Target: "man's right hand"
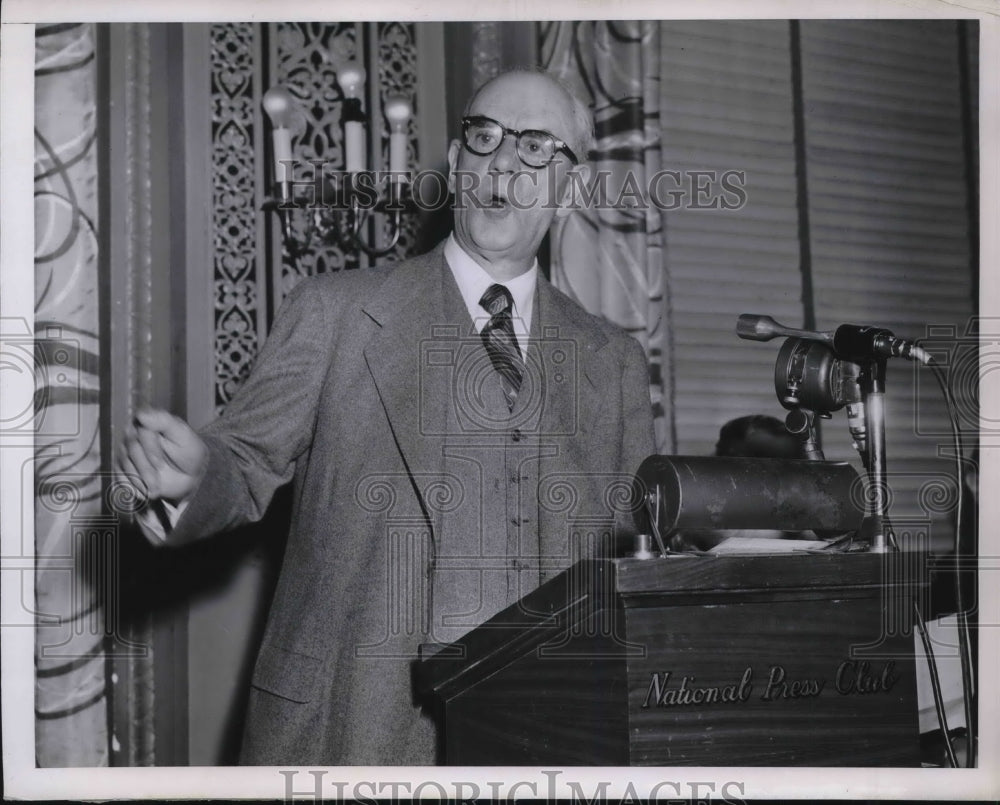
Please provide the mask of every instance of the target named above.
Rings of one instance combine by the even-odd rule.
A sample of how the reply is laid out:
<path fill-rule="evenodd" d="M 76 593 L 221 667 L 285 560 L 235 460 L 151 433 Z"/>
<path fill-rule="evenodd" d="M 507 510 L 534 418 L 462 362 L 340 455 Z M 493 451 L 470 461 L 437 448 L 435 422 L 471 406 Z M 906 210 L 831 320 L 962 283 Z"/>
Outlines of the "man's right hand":
<path fill-rule="evenodd" d="M 196 489 L 207 469 L 208 453 L 205 443 L 185 421 L 163 410 L 143 409 L 138 412 L 126 432 L 118 451 L 118 464 L 122 473 L 140 478 L 146 488 L 142 490 L 150 500 L 164 500 L 173 504 L 180 504 Z"/>

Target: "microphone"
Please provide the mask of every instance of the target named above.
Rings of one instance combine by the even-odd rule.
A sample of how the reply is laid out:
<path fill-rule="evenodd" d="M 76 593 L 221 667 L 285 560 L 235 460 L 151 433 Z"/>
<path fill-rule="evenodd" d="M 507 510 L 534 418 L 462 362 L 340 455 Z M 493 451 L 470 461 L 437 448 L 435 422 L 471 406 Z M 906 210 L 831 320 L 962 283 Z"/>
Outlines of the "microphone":
<path fill-rule="evenodd" d="M 822 342 L 831 346 L 840 359 L 850 361 L 862 361 L 881 358 L 900 357 L 926 364 L 931 361 L 930 355 L 911 341 L 897 337 L 890 331 L 884 328 L 844 324 L 837 327 L 836 332 L 819 332 L 786 327 L 769 316 L 752 314 L 741 314 L 737 321 L 736 332 L 740 338 L 758 341 L 767 341 L 777 337 L 792 337 Z"/>
<path fill-rule="evenodd" d="M 926 364 L 931 359 L 927 352 L 909 340 L 897 337 L 888 329 L 870 326 L 844 324 L 837 327 L 833 337 L 833 349 L 844 359 L 854 361 L 900 357 L 910 360 L 915 360 Z"/>
<path fill-rule="evenodd" d="M 751 314 L 741 314 L 738 318 L 736 329 L 737 335 L 743 339 L 759 341 L 767 341 L 777 337 L 794 337 L 823 342 L 832 345 L 833 341 L 833 334 L 791 328 L 781 325 L 770 316 Z"/>

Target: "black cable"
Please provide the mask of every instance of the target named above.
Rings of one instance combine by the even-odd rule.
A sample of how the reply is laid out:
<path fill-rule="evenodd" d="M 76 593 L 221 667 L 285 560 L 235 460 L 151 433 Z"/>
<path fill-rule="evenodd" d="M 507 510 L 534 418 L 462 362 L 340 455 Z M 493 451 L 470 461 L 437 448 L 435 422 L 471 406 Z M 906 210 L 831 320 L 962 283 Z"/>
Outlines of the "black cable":
<path fill-rule="evenodd" d="M 915 600 L 913 603 L 917 621 L 918 630 L 924 649 L 927 661 L 933 695 L 939 724 L 942 731 L 947 755 L 950 767 L 957 768 L 958 764 L 952 744 L 946 716 L 937 668 L 932 645 L 926 631 L 926 626 L 919 606 Z"/>
<path fill-rule="evenodd" d="M 952 435 L 956 464 L 957 501 L 956 508 L 956 523 L 954 543 L 956 599 L 956 614 L 962 676 L 963 700 L 967 732 L 967 768 L 975 768 L 977 732 L 975 718 L 975 694 L 970 648 L 970 637 L 966 606 L 962 589 L 962 569 L 960 540 L 964 509 L 964 469 L 962 465 L 963 448 L 961 434 L 958 424 L 954 399 L 942 368 L 931 358 L 925 363 L 931 370 L 945 399 Z M 950 738 L 946 735 L 946 741 L 950 746 Z"/>
<path fill-rule="evenodd" d="M 958 426 L 954 399 L 941 367 L 928 355 L 924 363 L 932 370 L 946 403 L 955 455 L 957 492 L 955 536 L 954 540 L 957 630 L 959 641 L 964 710 L 967 734 L 966 743 L 967 747 L 966 768 L 974 768 L 976 761 L 976 740 L 977 732 L 974 719 L 975 685 L 971 659 L 970 638 L 967 611 L 962 590 L 960 540 L 964 508 L 964 491 L 962 457 L 963 447 L 960 430 Z M 933 650 L 918 603 L 914 601 L 918 630 L 924 647 L 939 724 L 941 728 L 950 765 L 954 768 L 958 767 L 944 709 L 939 677 Z M 889 546 L 896 551 L 901 550 L 887 513 L 882 523 Z M 868 452 L 859 450 L 866 472 L 868 468 Z"/>

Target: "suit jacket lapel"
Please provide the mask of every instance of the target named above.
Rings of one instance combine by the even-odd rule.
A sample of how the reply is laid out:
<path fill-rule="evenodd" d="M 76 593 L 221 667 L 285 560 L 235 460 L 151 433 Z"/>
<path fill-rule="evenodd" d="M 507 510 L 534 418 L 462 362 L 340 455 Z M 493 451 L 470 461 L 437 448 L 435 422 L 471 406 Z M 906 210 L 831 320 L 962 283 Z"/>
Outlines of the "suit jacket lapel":
<path fill-rule="evenodd" d="M 378 297 L 364 306 L 365 313 L 379 326 L 364 349 L 364 357 L 376 386 L 395 440 L 436 531 L 440 528 L 440 512 L 427 504 L 426 489 L 433 479 L 440 478 L 443 471 L 443 451 L 449 389 L 449 374 L 428 362 L 428 355 L 433 352 L 433 343 L 448 326 L 443 303 L 443 284 L 447 267 L 443 255 L 443 247 L 439 247 L 406 269 L 393 271 L 387 278 Z"/>
<path fill-rule="evenodd" d="M 593 440 L 599 436 L 593 429 L 607 398 L 605 386 L 617 373 L 607 338 L 602 329 L 579 307 L 545 281 L 540 279 L 538 293 L 538 347 L 542 358 L 547 385 L 542 427 L 542 441 L 555 447 L 556 455 L 542 451 L 539 485 L 539 547 L 542 558 L 541 582 L 546 581 L 568 566 L 573 558 L 571 551 L 571 531 L 591 531 L 597 524 L 587 518 L 601 502 L 588 499 L 600 491 L 600 484 L 592 483 L 590 473 L 608 470 L 593 465 L 599 452 Z M 574 504 L 567 509 L 563 502 L 567 485 L 574 490 L 572 497 Z M 560 377 L 570 377 L 572 382 L 558 382 Z M 568 356 L 568 360 L 560 358 L 560 353 Z"/>
<path fill-rule="evenodd" d="M 588 431 L 603 401 L 600 382 L 608 377 L 607 356 L 601 352 L 608 340 L 604 334 L 577 305 L 555 289 L 548 281 L 539 277 L 536 314 L 532 326 L 533 339 L 545 384 L 545 398 L 543 404 L 542 434 L 578 436 Z"/>

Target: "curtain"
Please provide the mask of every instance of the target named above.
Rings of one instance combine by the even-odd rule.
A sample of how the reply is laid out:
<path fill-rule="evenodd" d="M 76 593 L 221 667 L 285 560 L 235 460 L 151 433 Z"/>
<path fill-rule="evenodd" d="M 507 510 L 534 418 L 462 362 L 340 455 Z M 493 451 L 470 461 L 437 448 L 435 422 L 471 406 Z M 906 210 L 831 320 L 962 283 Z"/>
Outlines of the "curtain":
<path fill-rule="evenodd" d="M 51 25 L 36 28 L 35 163 L 35 274 L 36 462 L 35 466 L 36 638 L 36 761 L 40 767 L 96 766 L 108 764 L 108 710 L 101 589 L 113 559 L 114 530 L 102 520 L 102 486 L 99 430 L 97 185 L 94 33 L 92 25 Z"/>
<path fill-rule="evenodd" d="M 658 211 L 645 202 L 645 189 L 659 169 L 661 144 L 659 110 L 659 23 L 651 21 L 566 22 L 541 24 L 541 63 L 545 69 L 557 76 L 594 109 L 597 143 L 591 162 L 593 169 L 589 191 L 606 191 L 606 203 L 586 206 L 557 221 L 551 234 L 551 271 L 553 283 L 588 309 L 623 327 L 645 347 L 650 366 L 650 384 L 658 446 L 668 452 L 675 446 L 664 402 L 671 396 L 669 380 L 670 351 L 665 273 L 662 258 L 662 221 Z"/>

